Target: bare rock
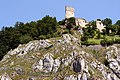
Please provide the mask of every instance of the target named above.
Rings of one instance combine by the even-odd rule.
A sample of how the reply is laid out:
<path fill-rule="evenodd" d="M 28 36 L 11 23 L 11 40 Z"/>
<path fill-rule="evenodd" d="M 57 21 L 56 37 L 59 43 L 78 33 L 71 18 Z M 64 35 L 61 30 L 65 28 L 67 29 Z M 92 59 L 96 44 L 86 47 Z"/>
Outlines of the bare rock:
<path fill-rule="evenodd" d="M 80 60 L 75 60 L 73 63 L 73 71 L 77 72 L 81 72 L 81 64 Z"/>
<path fill-rule="evenodd" d="M 60 58 L 58 58 L 54 60 L 53 71 L 55 74 L 57 72 L 60 66 L 61 62 L 59 59 Z"/>
<path fill-rule="evenodd" d="M 1 80 L 12 80 L 7 73 L 5 73 L 1 76 Z"/>
<path fill-rule="evenodd" d="M 52 59 L 53 55 L 51 54 L 47 54 L 44 56 L 43 63 L 44 65 L 43 66 L 44 72 L 49 73 L 47 72 L 51 72 L 53 67 L 54 61 L 53 57 Z"/>

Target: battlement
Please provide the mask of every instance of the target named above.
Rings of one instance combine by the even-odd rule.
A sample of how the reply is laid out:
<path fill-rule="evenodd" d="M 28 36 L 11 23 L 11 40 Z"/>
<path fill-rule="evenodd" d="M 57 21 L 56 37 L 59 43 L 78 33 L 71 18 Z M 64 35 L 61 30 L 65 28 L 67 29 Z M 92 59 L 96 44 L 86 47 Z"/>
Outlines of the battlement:
<path fill-rule="evenodd" d="M 65 10 L 68 11 L 74 12 L 74 8 L 69 6 L 65 6 Z"/>

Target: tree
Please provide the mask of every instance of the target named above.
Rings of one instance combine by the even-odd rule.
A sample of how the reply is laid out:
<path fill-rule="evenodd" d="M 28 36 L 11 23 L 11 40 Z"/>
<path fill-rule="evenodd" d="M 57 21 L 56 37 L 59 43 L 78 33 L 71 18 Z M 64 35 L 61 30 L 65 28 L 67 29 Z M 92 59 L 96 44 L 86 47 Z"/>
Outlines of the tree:
<path fill-rule="evenodd" d="M 107 19 L 102 20 L 103 24 L 106 26 L 112 25 L 112 20 L 109 18 L 105 18 Z"/>
<path fill-rule="evenodd" d="M 28 35 L 24 35 L 19 38 L 21 44 L 25 44 L 34 39 L 31 39 L 33 38 Z"/>
<path fill-rule="evenodd" d="M 70 34 L 71 32 L 71 28 L 74 28 L 75 24 L 75 18 L 73 17 L 67 19 L 66 17 L 65 22 L 66 27 L 69 31 Z"/>
<path fill-rule="evenodd" d="M 25 24 L 22 22 L 16 22 L 14 26 L 14 28 L 19 29 L 21 29 L 19 28 Z"/>
<path fill-rule="evenodd" d="M 63 20 L 58 22 L 59 25 L 65 25 L 65 19 L 63 19 Z"/>
<path fill-rule="evenodd" d="M 97 21 L 92 21 L 88 24 L 90 24 L 91 27 L 92 25 L 92 29 L 95 30 L 97 29 L 96 22 Z"/>
<path fill-rule="evenodd" d="M 107 27 L 105 27 L 107 35 L 108 33 L 109 35 L 112 25 L 112 20 L 109 18 L 105 18 L 107 19 L 102 20 L 103 24 Z"/>
<path fill-rule="evenodd" d="M 119 20 L 114 24 L 120 26 L 120 20 Z"/>
<path fill-rule="evenodd" d="M 58 36 L 59 34 L 57 33 L 58 23 L 55 17 L 46 16 L 41 19 L 43 20 L 34 21 L 26 23 L 18 22 L 16 22 L 14 26 L 10 27 L 3 27 L 1 32 L 0 30 L 0 61 L 6 53 L 11 49 L 12 49 L 16 48 L 19 44 L 23 44 L 29 42 L 29 41 L 38 39 L 42 38 L 44 39 L 54 37 L 57 35 Z"/>
<path fill-rule="evenodd" d="M 82 31 L 84 31 L 84 35 L 86 35 L 90 37 L 88 38 L 93 38 L 96 34 L 97 29 L 96 25 L 96 21 L 90 21 L 92 22 L 88 22 L 90 23 L 86 25 L 88 27 L 83 29 L 85 30 Z"/>
<path fill-rule="evenodd" d="M 117 29 L 117 34 L 120 35 L 120 20 L 118 20 L 115 24 L 116 29 L 117 27 L 116 31 Z"/>

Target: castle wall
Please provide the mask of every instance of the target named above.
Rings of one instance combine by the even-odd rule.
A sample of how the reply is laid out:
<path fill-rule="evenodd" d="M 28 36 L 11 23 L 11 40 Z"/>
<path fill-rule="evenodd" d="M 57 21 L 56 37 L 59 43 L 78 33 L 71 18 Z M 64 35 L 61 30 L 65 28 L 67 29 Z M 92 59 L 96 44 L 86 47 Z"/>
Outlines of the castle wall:
<path fill-rule="evenodd" d="M 86 19 L 81 18 L 76 18 L 75 22 L 76 24 L 76 26 L 85 27 L 87 26 L 85 25 L 89 23 L 85 20 Z"/>
<path fill-rule="evenodd" d="M 67 18 L 76 17 L 74 15 L 74 11 L 75 11 L 73 7 L 67 6 L 65 6 L 65 18 Z M 75 20 L 76 26 L 85 27 L 86 27 L 86 24 L 90 23 L 85 20 L 86 19 L 80 18 L 75 18 Z M 96 25 L 97 27 L 100 31 L 101 33 L 103 28 L 104 30 L 104 26 L 105 27 L 101 21 L 96 20 Z"/>
<path fill-rule="evenodd" d="M 65 14 L 66 12 L 65 18 L 69 18 L 74 17 L 74 8 L 73 7 L 65 6 Z"/>
<path fill-rule="evenodd" d="M 96 25 L 97 27 L 100 31 L 101 33 L 103 28 L 104 30 L 104 26 L 105 27 L 101 21 L 96 20 Z"/>

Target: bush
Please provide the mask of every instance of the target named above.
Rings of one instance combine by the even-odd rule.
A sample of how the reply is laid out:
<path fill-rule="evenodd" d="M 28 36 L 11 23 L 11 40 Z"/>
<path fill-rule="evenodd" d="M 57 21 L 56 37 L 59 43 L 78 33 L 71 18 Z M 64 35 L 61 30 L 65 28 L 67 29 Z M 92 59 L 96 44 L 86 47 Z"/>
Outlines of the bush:
<path fill-rule="evenodd" d="M 61 25 L 65 25 L 65 20 L 61 20 L 63 21 L 59 21 L 58 24 Z"/>
<path fill-rule="evenodd" d="M 31 37 L 28 35 L 24 35 L 20 37 L 20 43 L 24 44 L 34 39 L 31 38 L 33 37 Z"/>
<path fill-rule="evenodd" d="M 104 46 L 109 46 L 114 44 L 114 40 L 109 40 L 105 39 L 101 41 L 101 45 Z"/>
<path fill-rule="evenodd" d="M 69 33 L 69 30 L 67 29 L 66 28 L 62 34 L 66 34 Z"/>
<path fill-rule="evenodd" d="M 75 26 L 74 29 L 74 30 L 78 30 L 79 26 Z"/>
<path fill-rule="evenodd" d="M 41 35 L 40 34 L 39 39 L 46 39 L 46 36 L 45 35 Z"/>
<path fill-rule="evenodd" d="M 89 37 L 87 36 L 83 36 L 82 38 L 81 36 L 81 41 L 87 41 Z"/>
<path fill-rule="evenodd" d="M 113 41 L 117 44 L 120 44 L 120 39 L 115 39 L 115 41 Z"/>

